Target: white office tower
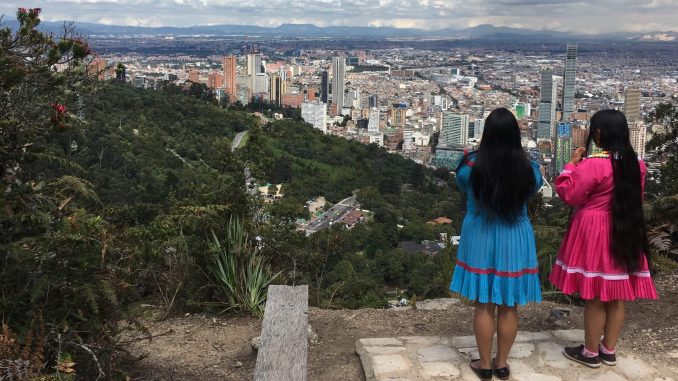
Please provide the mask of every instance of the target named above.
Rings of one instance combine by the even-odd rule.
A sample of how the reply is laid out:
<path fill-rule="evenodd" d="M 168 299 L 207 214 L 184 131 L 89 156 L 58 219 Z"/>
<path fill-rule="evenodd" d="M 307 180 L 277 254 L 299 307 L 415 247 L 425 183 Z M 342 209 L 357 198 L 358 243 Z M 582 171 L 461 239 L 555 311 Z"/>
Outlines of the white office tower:
<path fill-rule="evenodd" d="M 287 70 L 285 66 L 280 66 L 279 71 L 279 73 L 278 73 L 281 79 L 282 82 L 287 81 Z"/>
<path fill-rule="evenodd" d="M 334 106 L 335 104 L 337 114 L 342 114 L 342 109 L 344 105 L 345 77 L 345 59 L 342 57 L 336 57 L 332 59 L 332 102 Z"/>
<path fill-rule="evenodd" d="M 252 91 L 253 95 L 268 94 L 268 84 L 269 82 L 268 75 L 264 73 L 260 73 L 255 76 L 254 86 Z"/>
<path fill-rule="evenodd" d="M 413 132 L 411 127 L 405 127 L 403 133 L 403 148 L 402 146 L 403 151 L 409 151 L 413 149 L 414 148 L 413 141 Z"/>
<path fill-rule="evenodd" d="M 641 106 L 640 98 L 641 96 L 641 91 L 638 89 L 626 89 L 625 93 L 624 110 L 625 115 L 629 122 L 635 122 L 640 120 Z"/>
<path fill-rule="evenodd" d="M 380 112 L 378 108 L 371 108 L 368 121 L 368 132 L 372 133 L 373 132 L 379 132 L 380 130 L 379 126 L 380 122 Z"/>
<path fill-rule="evenodd" d="M 537 136 L 538 140 L 551 140 L 553 137 L 553 128 L 555 116 L 555 103 L 556 90 L 553 79 L 553 70 L 550 68 L 544 68 L 541 72 L 541 78 L 540 97 Z"/>
<path fill-rule="evenodd" d="M 443 112 L 442 128 L 439 139 L 439 142 L 449 147 L 465 147 L 468 143 L 469 116 L 465 114 L 458 114 L 447 111 Z"/>
<path fill-rule="evenodd" d="M 569 121 L 572 114 L 575 110 L 575 96 L 576 74 L 576 68 L 577 46 L 576 44 L 568 44 L 567 47 L 565 65 L 563 80 L 563 91 L 562 104 L 563 108 L 562 121 Z"/>
<path fill-rule="evenodd" d="M 475 119 L 474 124 L 474 134 L 473 138 L 477 139 L 481 139 L 484 129 L 484 120 L 482 119 Z"/>
<path fill-rule="evenodd" d="M 265 73 L 262 69 L 262 63 L 260 54 L 247 54 L 247 70 L 248 82 L 247 86 L 249 91 L 249 98 L 256 96 L 262 92 L 260 84 L 261 79 L 257 76 L 261 73 Z"/>
<path fill-rule="evenodd" d="M 636 153 L 639 157 L 644 158 L 645 154 L 645 147 L 646 143 L 647 129 L 643 121 L 637 121 L 634 123 L 630 124 L 630 140 L 633 148 Z"/>
<path fill-rule="evenodd" d="M 301 116 L 303 120 L 307 123 L 311 124 L 315 128 L 319 129 L 326 133 L 327 131 L 327 106 L 325 103 L 319 102 L 305 102 L 301 104 Z"/>
<path fill-rule="evenodd" d="M 262 62 L 260 54 L 247 54 L 247 75 L 255 76 L 258 74 L 263 72 L 262 67 Z"/>

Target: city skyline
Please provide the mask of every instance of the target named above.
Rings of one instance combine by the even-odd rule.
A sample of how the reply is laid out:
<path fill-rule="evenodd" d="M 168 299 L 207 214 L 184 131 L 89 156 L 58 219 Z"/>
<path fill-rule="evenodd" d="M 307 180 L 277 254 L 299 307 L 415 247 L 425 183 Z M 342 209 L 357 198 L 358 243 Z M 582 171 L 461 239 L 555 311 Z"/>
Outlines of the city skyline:
<path fill-rule="evenodd" d="M 678 2 L 670 0 L 636 0 L 630 1 L 600 0 L 583 3 L 579 2 L 535 0 L 473 0 L 463 1 L 421 0 L 414 2 L 399 0 L 332 0 L 316 1 L 300 0 L 292 2 L 255 0 L 247 3 L 225 0 L 175 1 L 119 0 L 42 0 L 29 3 L 18 1 L 2 2 L 0 13 L 11 17 L 18 7 L 42 7 L 44 20 L 71 20 L 112 25 L 156 27 L 165 26 L 184 27 L 200 25 L 217 25 L 228 24 L 273 27 L 285 24 L 313 24 L 319 26 L 359 26 L 413 28 L 425 30 L 460 29 L 487 24 L 517 28 L 595 34 L 622 32 L 651 32 L 678 31 L 678 25 L 672 15 L 678 14 Z"/>

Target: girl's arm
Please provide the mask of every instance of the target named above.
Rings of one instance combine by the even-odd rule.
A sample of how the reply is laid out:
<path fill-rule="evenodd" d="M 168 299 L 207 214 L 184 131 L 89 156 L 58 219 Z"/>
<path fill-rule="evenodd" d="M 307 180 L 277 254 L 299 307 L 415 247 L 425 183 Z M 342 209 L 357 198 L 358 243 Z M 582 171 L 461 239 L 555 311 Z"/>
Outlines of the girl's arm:
<path fill-rule="evenodd" d="M 597 183 L 596 177 L 591 169 L 592 160 L 585 160 L 576 165 L 572 163 L 565 164 L 563 171 L 555 180 L 556 192 L 565 203 L 571 206 L 578 206 L 584 204 L 588 199 L 588 197 L 593 190 Z"/>

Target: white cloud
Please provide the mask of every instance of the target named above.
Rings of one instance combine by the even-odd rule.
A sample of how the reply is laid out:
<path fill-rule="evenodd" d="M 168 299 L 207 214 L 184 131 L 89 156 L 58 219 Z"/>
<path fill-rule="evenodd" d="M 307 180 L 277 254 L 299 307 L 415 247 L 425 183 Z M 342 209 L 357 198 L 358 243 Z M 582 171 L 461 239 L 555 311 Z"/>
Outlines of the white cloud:
<path fill-rule="evenodd" d="M 533 29 L 552 29 L 564 31 L 586 31 L 592 33 L 602 33 L 620 31 L 678 31 L 678 0 L 430 0 L 185 0 L 33 0 L 31 6 L 43 8 L 44 18 L 52 20 L 71 20 L 123 25 L 146 26 L 182 26 L 216 24 L 246 24 L 270 26 L 293 22 L 312 23 L 320 26 L 339 25 L 414 27 L 427 29 L 460 28 L 482 24 L 527 27 Z M 26 7 L 25 1 L 3 1 L 0 5 L 0 12 L 12 17 L 18 7 Z"/>

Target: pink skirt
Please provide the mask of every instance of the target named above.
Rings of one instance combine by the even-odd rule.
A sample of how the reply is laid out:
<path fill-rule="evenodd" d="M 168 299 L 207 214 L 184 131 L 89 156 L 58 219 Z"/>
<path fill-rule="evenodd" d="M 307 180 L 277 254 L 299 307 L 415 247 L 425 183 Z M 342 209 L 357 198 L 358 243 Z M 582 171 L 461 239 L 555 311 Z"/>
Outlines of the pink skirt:
<path fill-rule="evenodd" d="M 646 256 L 642 256 L 641 264 L 635 272 L 629 273 L 622 267 L 617 264 L 611 253 L 610 246 L 611 217 L 608 211 L 579 210 L 574 215 L 559 251 L 557 258 L 548 280 L 564 293 L 569 294 L 577 293 L 580 297 L 587 300 L 596 299 L 603 301 L 612 301 L 617 300 L 632 301 L 638 298 L 651 299 L 657 299 L 657 293 L 649 271 Z"/>

